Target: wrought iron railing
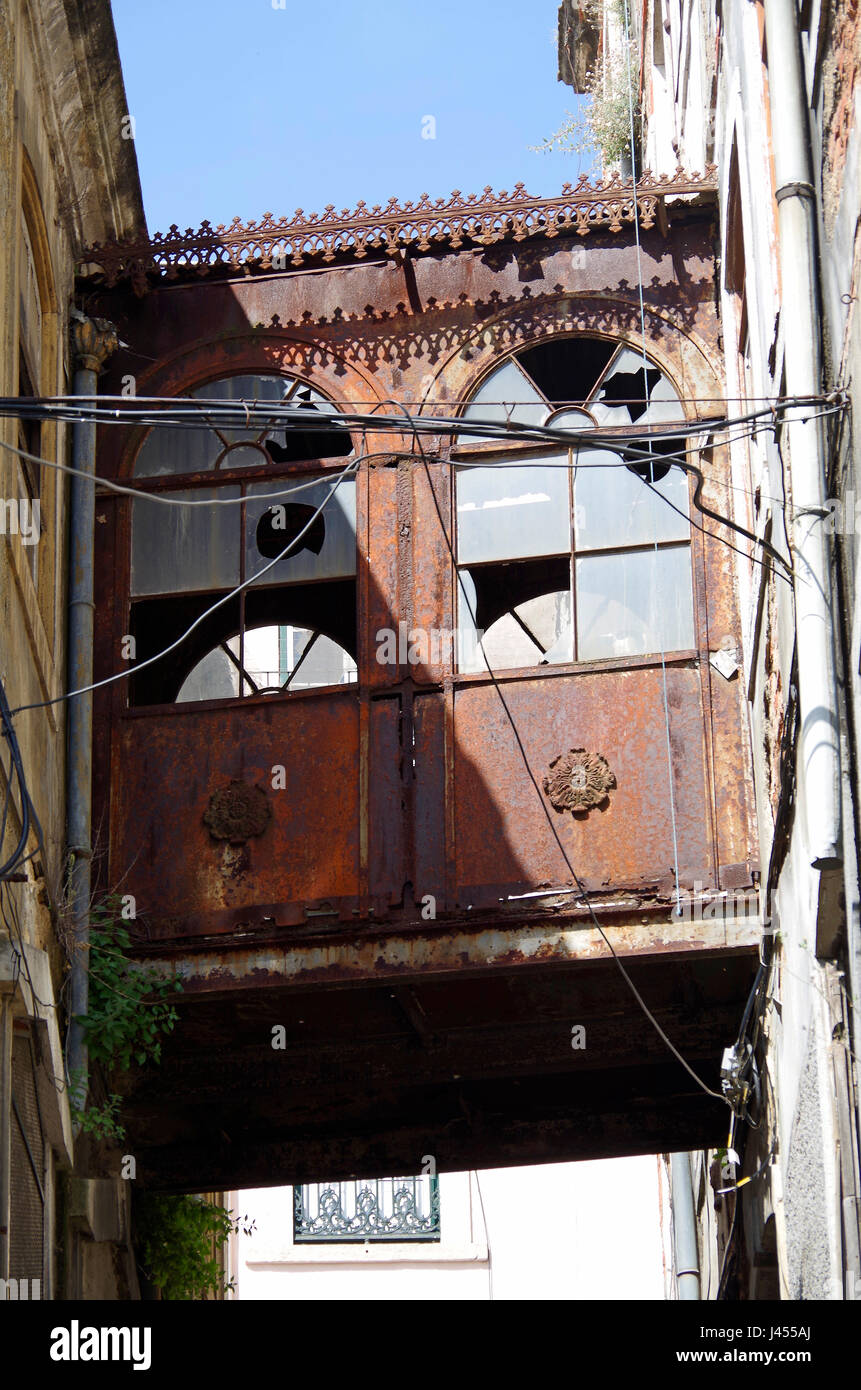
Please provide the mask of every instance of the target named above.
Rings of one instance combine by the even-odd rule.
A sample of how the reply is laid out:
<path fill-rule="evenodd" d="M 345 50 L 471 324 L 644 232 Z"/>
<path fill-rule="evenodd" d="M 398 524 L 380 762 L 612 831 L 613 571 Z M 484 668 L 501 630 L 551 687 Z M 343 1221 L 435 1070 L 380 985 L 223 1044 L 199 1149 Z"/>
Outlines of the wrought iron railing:
<path fill-rule="evenodd" d="M 294 1243 L 328 1243 L 429 1241 L 440 1241 L 441 1235 L 438 1177 L 428 1175 L 300 1185 L 294 1188 Z"/>

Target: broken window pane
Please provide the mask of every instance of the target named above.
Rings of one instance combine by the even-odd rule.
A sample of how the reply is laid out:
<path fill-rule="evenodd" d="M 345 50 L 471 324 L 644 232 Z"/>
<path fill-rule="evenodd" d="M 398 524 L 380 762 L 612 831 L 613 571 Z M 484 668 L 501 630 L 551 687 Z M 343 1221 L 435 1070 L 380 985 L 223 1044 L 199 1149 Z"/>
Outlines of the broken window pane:
<path fill-rule="evenodd" d="M 272 625 L 261 628 L 246 629 L 242 648 L 237 635 L 203 657 L 188 675 L 177 696 L 177 702 L 234 698 L 239 695 L 241 679 L 243 696 L 352 683 L 358 678 L 355 661 L 345 649 L 320 632 L 286 625 Z"/>
<path fill-rule="evenodd" d="M 137 456 L 134 467 L 134 477 L 194 473 L 214 468 L 216 460 L 224 445 L 206 428 L 158 427 L 150 432 Z"/>
<path fill-rule="evenodd" d="M 518 353 L 517 360 L 547 399 L 556 403 L 585 401 L 591 394 L 596 382 L 615 351 L 616 345 L 610 341 L 578 335 L 542 343 Z"/>
<path fill-rule="evenodd" d="M 219 647 L 206 655 L 193 669 L 183 683 L 175 700 L 180 703 L 238 697 L 239 692 L 239 670 L 223 648 Z M 238 659 L 239 641 L 237 636 L 226 644 Z"/>
<path fill-rule="evenodd" d="M 280 463 L 347 455 L 353 451 L 352 438 L 346 429 L 304 430 L 291 423 L 273 430 L 274 419 L 255 423 L 251 428 L 227 428 L 220 424 L 213 409 L 207 412 L 205 402 L 212 401 L 285 403 L 306 410 L 316 418 L 321 415 L 338 416 L 337 408 L 310 386 L 291 377 L 242 375 L 218 380 L 195 389 L 190 394 L 193 399 L 201 401 L 201 428 L 157 427 L 150 431 L 136 459 L 133 475 L 137 477 L 192 473 L 212 469 L 227 445 L 264 443 L 273 462 Z M 249 466 L 268 462 L 267 456 L 255 450 L 250 454 L 237 451 L 228 455 L 221 463 L 221 467 Z M 277 432 L 279 439 L 268 440 L 266 436 Z"/>
<path fill-rule="evenodd" d="M 487 663 L 493 671 L 541 665 L 563 663 L 572 661 L 571 641 L 570 592 L 566 590 L 545 595 L 518 606 L 498 620 L 486 631 L 480 644 L 477 640 L 465 644 L 463 671 L 479 671 L 487 669 Z"/>
<path fill-rule="evenodd" d="M 486 671 L 488 660 L 492 670 L 570 662 L 572 658 L 570 563 L 567 558 L 507 565 L 491 565 L 460 571 L 459 600 L 459 669 L 463 671 Z M 477 632 L 483 634 L 484 657 Z"/>
<path fill-rule="evenodd" d="M 269 401 L 280 404 L 285 394 L 294 384 L 294 380 L 276 376 L 263 376 L 244 375 L 220 379 L 193 390 L 191 394 L 194 398 L 203 401 L 246 401 L 250 402 Z M 205 415 L 226 444 L 257 440 L 265 430 L 258 425 L 250 429 L 227 429 L 218 424 L 214 416 Z"/>
<path fill-rule="evenodd" d="M 273 439 L 274 430 L 265 440 L 266 448 L 275 463 L 301 462 L 306 459 L 345 456 L 352 452 L 352 439 L 348 431 L 342 427 L 335 429 L 322 428 L 318 425 L 304 431 L 295 420 L 288 426 L 282 427 L 284 445 Z M 317 419 L 321 416 L 336 416 L 337 412 L 334 406 L 308 387 L 304 386 L 289 396 L 287 403 L 298 410 L 306 411 L 312 419 Z"/>
<path fill-rule="evenodd" d="M 464 414 L 465 419 L 477 418 L 503 422 L 507 419 L 520 423 L 537 424 L 542 422 L 548 410 L 547 402 L 513 360 L 509 360 L 492 372 L 474 395 Z"/>
<path fill-rule="evenodd" d="M 347 478 L 334 490 L 334 481 L 322 481 L 300 492 L 287 492 L 283 500 L 258 500 L 260 494 L 271 494 L 274 490 L 272 482 L 253 485 L 247 488 L 245 562 L 247 579 L 256 576 L 255 583 L 297 582 L 315 579 L 351 576 L 356 573 L 356 486 L 354 478 Z M 313 514 L 331 492 L 331 499 L 315 520 Z M 291 552 L 275 564 L 270 563 L 290 544 Z"/>
<path fill-rule="evenodd" d="M 648 359 L 644 368 L 644 354 L 625 348 L 614 361 L 608 374 L 603 380 L 589 408 L 599 426 L 607 427 L 651 424 L 684 420 L 684 414 L 676 392 L 660 371 Z"/>
<path fill-rule="evenodd" d="M 681 547 L 578 558 L 575 567 L 577 606 L 577 654 L 579 661 L 689 649 L 695 646 L 689 547 Z"/>
<path fill-rule="evenodd" d="M 458 559 L 462 563 L 556 554 L 570 549 L 568 455 L 558 455 L 513 467 L 502 463 L 457 470 L 457 525 Z"/>
<path fill-rule="evenodd" d="M 132 502 L 131 592 L 135 595 L 154 594 L 235 587 L 239 580 L 240 540 L 240 506 L 167 506 L 141 495 Z M 228 497 L 239 497 L 239 487 L 227 487 L 170 493 L 173 498 L 197 501 Z"/>
<path fill-rule="evenodd" d="M 269 464 L 269 457 L 263 449 L 253 445 L 240 444 L 232 447 L 222 454 L 218 462 L 218 470 L 226 470 L 243 467 L 253 467 L 260 468 Z"/>
<path fill-rule="evenodd" d="M 603 549 L 620 546 L 649 544 L 654 542 L 687 539 L 689 532 L 687 474 L 679 468 L 671 468 L 667 474 L 650 486 L 619 459 L 614 465 L 609 461 L 618 457 L 603 451 L 582 451 L 576 456 L 574 490 L 575 544 L 576 549 Z M 655 473 L 664 466 L 661 460 L 656 463 Z"/>

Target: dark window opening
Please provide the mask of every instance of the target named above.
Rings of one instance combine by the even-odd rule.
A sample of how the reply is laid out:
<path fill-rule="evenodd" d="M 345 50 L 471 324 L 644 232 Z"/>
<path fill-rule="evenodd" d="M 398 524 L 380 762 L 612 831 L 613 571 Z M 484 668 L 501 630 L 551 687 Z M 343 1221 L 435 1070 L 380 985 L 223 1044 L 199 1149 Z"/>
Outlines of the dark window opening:
<path fill-rule="evenodd" d="M 565 557 L 473 566 L 461 570 L 460 576 L 469 604 L 460 601 L 467 620 L 461 624 L 462 634 L 460 665 L 462 670 L 507 669 L 572 661 L 570 557 Z M 472 625 L 468 616 L 470 608 L 474 616 L 477 632 L 482 634 L 480 645 L 477 636 L 472 640 Z"/>
<path fill-rule="evenodd" d="M 302 503 L 274 504 L 265 511 L 257 523 L 255 538 L 257 549 L 266 559 L 276 559 L 290 546 L 292 554 L 300 554 L 304 549 L 318 556 L 323 548 L 326 533 L 324 513 L 315 518 L 316 508 Z"/>
<path fill-rule="evenodd" d="M 519 353 L 517 359 L 549 402 L 584 402 L 590 395 L 617 348 L 617 344 L 605 340 L 579 336 L 540 344 Z"/>
<path fill-rule="evenodd" d="M 627 404 L 631 420 L 634 424 L 646 413 L 651 392 L 661 379 L 661 374 L 657 369 L 641 368 L 631 371 L 617 371 L 608 377 L 600 391 L 598 399 L 604 402 L 618 404 Z"/>
<path fill-rule="evenodd" d="M 130 696 L 133 706 L 228 698 L 352 683 L 356 678 L 357 637 L 355 577 L 313 584 L 250 589 L 234 597 L 210 614 L 179 648 L 132 678 Z M 219 596 L 216 592 L 141 599 L 132 606 L 131 632 L 135 640 L 136 661 L 140 663 L 175 641 Z"/>
<path fill-rule="evenodd" d="M 284 431 L 285 445 L 278 444 L 271 436 L 264 439 L 262 443 L 275 463 L 293 463 L 309 459 L 345 456 L 352 452 L 352 440 L 346 429 L 325 429 L 320 427 L 304 431 L 292 426 Z M 312 401 L 310 389 L 304 388 L 296 393 L 290 404 L 320 415 L 319 407 Z"/>

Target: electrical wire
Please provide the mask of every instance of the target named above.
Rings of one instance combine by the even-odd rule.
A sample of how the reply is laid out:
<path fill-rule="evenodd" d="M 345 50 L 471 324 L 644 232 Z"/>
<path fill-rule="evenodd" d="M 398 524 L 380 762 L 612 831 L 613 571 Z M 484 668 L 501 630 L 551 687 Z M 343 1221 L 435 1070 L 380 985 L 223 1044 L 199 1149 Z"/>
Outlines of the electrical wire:
<path fill-rule="evenodd" d="M 180 636 L 167 647 L 143 661 L 103 679 L 49 700 L 20 706 L 10 712 L 11 718 L 27 710 L 45 708 L 93 691 L 136 674 L 152 665 L 179 647 L 196 628 L 215 611 L 261 578 L 285 557 L 310 529 L 346 477 L 356 472 L 363 459 L 358 458 L 347 465 L 337 476 L 333 486 L 307 522 L 288 545 L 254 575 L 241 582 L 232 590 L 219 598 L 194 620 Z"/>
<path fill-rule="evenodd" d="M 22 458 L 64 473 L 91 478 L 99 488 L 135 498 L 143 497 L 161 504 L 185 507 L 230 506 L 243 504 L 245 497 L 193 499 L 167 496 L 164 492 L 131 487 L 91 475 L 81 475 L 79 470 L 52 460 L 48 460 L 0 440 L 0 447 Z M 790 564 L 769 542 L 705 505 L 700 497 L 706 481 L 701 470 L 687 460 L 687 454 L 701 453 L 701 448 L 693 447 L 657 456 L 692 474 L 697 481 L 692 501 L 694 506 L 704 515 L 741 535 L 755 546 L 764 549 L 792 579 L 796 578 Z M 587 443 L 592 451 L 607 450 L 616 460 L 616 466 L 629 466 L 630 461 L 641 460 L 653 462 L 656 456 L 651 447 L 645 452 L 618 436 L 604 437 L 567 431 L 562 437 L 568 449 Z M 257 496 L 259 501 L 282 498 L 318 485 L 322 480 L 318 478 L 307 482 Z M 632 435 L 651 444 L 665 441 L 668 437 L 665 431 L 648 435 Z M 494 467 L 524 467 L 530 464 L 522 461 L 511 463 L 495 463 Z M 480 466 L 469 461 L 449 461 L 453 467 Z M 614 463 L 581 463 L 581 467 L 609 467 Z M 384 457 L 396 456 L 399 451 L 381 451 L 377 456 Z M 533 460 L 534 466 L 554 466 L 543 460 Z M 560 432 L 554 430 L 552 442 L 558 443 Z M 555 466 L 567 467 L 567 462 Z M 728 543 L 718 535 L 717 540 Z M 213 482 L 219 477 L 215 472 Z"/>
<path fill-rule="evenodd" d="M 13 853 L 0 868 L 0 913 L 12 943 L 15 933 L 18 938 L 18 949 L 13 945 L 13 950 L 21 963 L 33 998 L 43 1008 L 55 1007 L 39 997 L 32 978 L 14 897 L 10 887 L 10 879 L 36 852 L 41 852 L 44 861 L 47 857 L 42 828 L 29 791 L 24 770 L 23 761 L 4 687 L 0 681 L 0 718 L 3 736 L 8 743 L 10 751 L 9 775 L 4 775 L 5 788 L 0 845 L 4 842 L 10 804 L 13 804 L 12 781 L 13 770 L 17 781 L 21 808 L 19 819 L 21 828 L 17 845 Z M 36 832 L 38 849 L 28 854 L 24 853 L 32 829 Z M 20 974 L 20 963 L 16 968 Z M 13 923 L 17 931 L 13 933 Z"/>
<path fill-rule="evenodd" d="M 655 484 L 645 478 L 641 478 L 643 482 L 674 511 L 704 536 L 714 540 L 723 545 L 749 562 L 764 568 L 769 565 L 771 556 L 764 560 L 741 549 L 726 538 L 719 535 L 715 532 L 708 530 L 659 491 Z M 791 575 L 777 571 L 773 571 L 780 579 L 791 585 L 792 581 Z"/>
<path fill-rule="evenodd" d="M 90 474 L 82 474 L 80 470 L 68 465 L 40 457 L 0 439 L 0 447 L 28 461 L 80 478 L 91 480 L 98 488 L 134 498 L 143 498 L 158 504 L 180 507 L 212 507 L 241 505 L 246 499 L 241 497 L 194 499 L 172 497 L 161 492 L 132 487 Z M 318 477 L 309 481 L 286 487 L 270 493 L 255 493 L 255 501 L 280 499 L 318 486 L 326 479 Z M 213 472 L 213 484 L 219 479 L 219 473 Z"/>
<path fill-rule="evenodd" d="M 642 1010 L 669 1049 L 702 1090 L 714 1098 L 724 1099 L 705 1085 L 677 1050 L 643 1000 L 603 929 L 585 892 L 585 887 L 573 867 L 547 809 L 528 761 L 527 755 L 509 707 L 484 650 L 482 639 L 481 646 L 489 674 L 511 725 L 526 767 L 558 846 L 590 916 Z M 39 708 L 75 697 L 138 672 L 176 649 L 208 615 L 244 589 L 253 580 L 247 580 L 215 602 L 171 645 L 147 660 L 92 685 L 66 694 L 54 700 L 21 707 L 8 713 L 9 718 L 28 709 Z M 346 476 L 356 472 L 361 462 L 372 456 L 365 455 L 354 460 L 341 471 L 326 497 L 291 543 L 252 579 L 256 580 L 281 560 L 312 526 Z M 419 433 L 416 429 L 413 436 L 419 450 L 445 541 L 453 562 L 456 566 L 454 553 L 431 481 L 427 457 Z M 470 601 L 459 575 L 459 580 L 473 625 L 477 625 Z M 627 446 L 626 453 L 653 461 L 655 456 L 651 451 L 644 454 Z M 702 472 L 694 470 L 698 475 L 698 492 L 704 481 Z M 410 428 L 415 424 L 408 412 L 403 410 Z M 134 495 L 139 495 L 136 489 L 124 489 Z M 594 436 L 587 441 L 594 447 Z M 716 514 L 711 513 L 719 521 L 724 520 Z M 388 450 L 380 456 L 390 457 Z M 618 439 L 614 439 L 614 444 L 618 450 Z"/>
<path fill-rule="evenodd" d="M 264 435 L 276 428 L 292 424 L 307 431 L 330 433 L 368 427 L 371 418 L 376 429 L 403 433 L 403 417 L 339 410 L 335 413 L 272 402 L 201 401 L 190 397 L 71 397 L 0 397 L 0 416 L 70 423 L 85 422 L 107 425 L 135 424 L 141 427 L 165 425 L 175 428 L 236 430 L 247 433 L 254 427 Z M 432 435 L 447 434 L 570 443 L 573 437 L 599 437 L 601 431 L 564 429 L 508 419 L 504 421 L 436 415 L 411 416 L 419 432 Z M 794 410 L 810 411 L 822 405 L 836 411 L 846 409 L 845 391 L 822 395 L 785 399 L 737 416 L 718 415 L 693 421 L 665 422 L 657 431 L 651 425 L 646 432 L 673 438 L 707 430 L 711 432 L 765 419 L 775 420 Z M 99 401 L 94 407 L 84 404 L 88 400 Z"/>
<path fill-rule="evenodd" d="M 754 1173 L 742 1178 L 736 1183 L 715 1190 L 715 1195 L 725 1195 L 729 1193 L 737 1192 L 743 1187 L 760 1177 L 770 1165 L 774 1156 L 774 1150 L 773 1147 L 764 1161 Z"/>
<path fill-rule="evenodd" d="M 832 393 L 822 397 L 801 397 L 729 419 L 713 418 L 626 431 L 626 436 L 602 434 L 599 430 L 577 431 L 525 424 L 507 419 L 503 425 L 499 421 L 411 415 L 405 409 L 412 428 L 426 433 L 510 441 L 514 437 L 524 442 L 587 446 L 592 451 L 606 450 L 622 461 L 652 457 L 653 445 L 697 434 L 717 435 L 744 423 L 753 423 L 768 417 L 776 434 L 778 410 L 805 409 L 825 403 L 827 408 L 814 414 L 818 417 L 845 411 L 847 404 L 845 393 Z M 204 402 L 190 398 L 68 397 L 0 398 L 0 413 L 14 414 L 19 418 L 57 418 L 48 407 L 54 402 L 112 401 L 124 408 L 108 411 L 104 423 L 127 423 L 138 418 L 129 402 L 142 400 L 165 407 L 151 419 L 150 424 L 175 426 L 180 421 L 190 428 L 218 429 L 215 421 L 208 418 L 217 408 L 229 412 L 228 427 L 249 429 L 253 417 L 262 434 L 271 433 L 277 422 L 300 425 L 306 431 L 367 428 L 371 417 L 375 427 L 403 431 L 403 416 L 333 414 L 269 402 Z M 697 478 L 693 503 L 702 514 L 742 535 L 755 546 L 764 548 L 789 574 L 793 571 L 784 558 L 767 542 L 703 504 L 701 494 L 705 481 L 701 471 L 686 461 L 686 455 L 701 452 L 700 446 L 674 451 L 676 463 Z M 148 490 L 145 494 L 164 505 L 195 506 L 242 505 L 242 497 L 197 499 L 169 497 L 164 492 Z M 37 464 L 80 476 L 77 469 L 36 456 L 0 440 L 0 447 Z M 100 488 L 135 497 L 146 490 L 131 488 L 108 479 L 95 480 Z M 266 499 L 282 497 L 316 484 L 314 480 L 262 496 Z M 69 419 L 94 418 L 96 411 L 84 417 L 79 407 Z M 645 454 L 636 451 L 638 440 L 649 447 Z M 205 423 L 201 426 L 201 413 L 205 411 Z"/>
<path fill-rule="evenodd" d="M 377 457 L 390 458 L 399 456 L 400 451 L 389 450 L 368 454 L 362 454 L 348 464 L 338 475 L 334 486 L 310 519 L 289 545 L 257 573 L 217 600 L 196 619 L 175 642 L 145 660 L 79 690 L 64 693 L 48 701 L 38 702 L 18 707 L 10 713 L 12 717 L 29 710 L 51 706 L 90 692 L 119 680 L 126 679 L 153 664 L 175 649 L 207 618 L 218 608 L 240 593 L 253 582 L 258 582 L 261 576 L 278 563 L 302 537 L 315 521 L 344 477 L 349 473 L 356 472 L 361 464 Z M 634 449 L 627 444 L 624 448 L 624 454 L 620 456 L 620 466 L 628 466 L 624 458 L 632 456 L 638 460 L 643 459 L 654 462 L 655 455 Z M 60 469 L 80 475 L 77 470 L 41 459 L 0 441 L 0 446 L 10 448 L 15 454 L 20 454 L 37 462 L 45 462 Z M 697 487 L 693 500 L 696 505 L 698 495 L 705 482 L 704 474 L 692 464 L 679 464 L 693 473 L 698 479 Z M 138 490 L 127 488 L 117 484 L 112 484 L 115 489 L 136 497 L 141 495 L 154 500 L 156 495 L 149 492 L 143 493 Z M 723 524 L 732 524 L 718 514 L 700 505 L 701 510 Z M 743 534 L 755 544 L 761 544 L 769 551 L 768 543 L 761 541 L 750 533 L 743 530 Z M 311 483 L 301 484 L 295 491 L 307 486 L 319 486 L 328 479 L 324 477 L 314 479 Z M 278 492 L 258 495 L 264 499 L 287 495 L 287 492 Z M 786 561 L 774 550 L 775 557 L 787 568 Z M 217 504 L 217 500 L 207 499 L 203 505 Z M 676 454 L 670 456 L 660 455 L 664 461 L 668 457 L 675 461 Z M 228 499 L 232 503 L 245 500 L 242 498 Z M 620 441 L 616 439 L 614 452 L 618 451 Z M 578 463 L 578 466 L 606 466 L 602 464 L 591 465 Z M 412 423 L 412 419 L 407 412 L 406 419 Z M 670 506 L 675 506 L 668 499 L 664 498 Z M 201 505 L 199 504 L 185 502 L 184 505 Z M 561 466 L 570 467 L 567 462 Z M 106 480 L 93 480 L 105 483 Z M 414 455 L 408 455 L 411 459 Z"/>
<path fill-rule="evenodd" d="M 0 720 L 3 738 L 7 741 L 10 751 L 9 777 L 4 779 L 6 784 L 0 841 L 1 848 L 5 834 L 12 791 L 11 786 L 13 769 L 18 786 L 20 805 L 20 829 L 18 842 L 12 854 L 0 867 L 0 880 L 8 878 L 24 861 L 26 847 L 31 828 L 35 829 L 39 845 L 44 857 L 44 837 L 39 819 L 28 790 L 20 748 L 12 721 L 14 713 L 10 708 L 4 687 L 0 681 Z"/>
<path fill-rule="evenodd" d="M 114 402 L 131 404 L 137 402 L 157 403 L 175 400 L 193 403 L 205 412 L 211 402 L 222 407 L 245 405 L 244 399 L 191 397 L 187 396 L 170 397 L 99 393 L 95 395 L 32 396 L 0 397 L 0 413 L 14 402 L 40 403 L 71 408 L 77 404 Z M 723 404 L 734 401 L 744 404 L 763 402 L 769 411 L 775 406 L 800 401 L 821 400 L 822 396 L 798 398 L 773 394 L 762 396 L 744 394 L 737 396 L 685 396 L 685 402 L 691 404 Z M 591 397 L 574 399 L 553 399 L 552 410 L 588 409 Z M 446 397 L 446 404 L 459 407 L 474 404 L 474 396 Z M 279 407 L 279 402 L 255 398 L 247 403 L 257 408 L 270 410 Z M 340 399 L 336 408 L 366 406 L 366 399 Z M 420 407 L 429 403 L 427 397 L 411 398 L 405 396 L 401 404 Z M 535 406 L 534 398 L 512 399 L 507 402 L 514 406 Z M 643 403 L 642 398 L 619 398 L 618 404 Z M 497 359 L 501 363 L 516 358 L 517 353 L 509 351 Z M 829 395 L 839 396 L 845 388 L 838 388 Z M 146 357 L 148 361 L 157 362 L 158 358 Z M 306 404 L 297 408 L 308 409 Z M 304 384 L 297 379 L 299 387 Z"/>
<path fill-rule="evenodd" d="M 845 401 L 833 396 L 783 399 L 778 404 L 731 419 L 688 420 L 677 426 L 629 432 L 624 441 L 619 435 L 603 436 L 597 431 L 575 431 L 523 425 L 509 418 L 502 427 L 498 422 L 431 417 L 413 417 L 400 403 L 390 401 L 403 415 L 373 417 L 373 427 L 403 431 L 404 417 L 418 447 L 447 546 L 455 566 L 456 561 L 432 483 L 420 433 L 510 440 L 515 439 L 609 451 L 625 466 L 632 460 L 670 459 L 698 479 L 693 502 L 703 515 L 740 533 L 753 544 L 766 550 L 779 564 L 793 574 L 784 557 L 766 542 L 703 504 L 701 494 L 705 481 L 702 471 L 682 458 L 701 449 L 680 450 L 671 455 L 653 453 L 652 444 L 701 433 L 714 434 L 770 416 L 776 432 L 777 412 L 825 404 L 829 407 L 820 414 L 833 414 L 845 408 Z M 200 429 L 203 414 L 206 428 L 249 428 L 252 422 L 261 424 L 269 434 L 277 423 L 301 425 L 304 430 L 368 427 L 369 417 L 339 414 L 335 421 L 329 413 L 310 413 L 306 407 L 287 408 L 268 402 L 260 406 L 255 403 L 181 401 L 177 398 L 35 398 L 27 405 L 18 397 L 0 399 L 0 415 L 13 413 L 20 418 L 36 418 L 73 421 L 88 419 L 96 423 L 129 423 L 178 426 Z M 357 471 L 360 463 L 373 456 L 365 455 L 352 461 L 338 475 L 334 485 L 308 522 L 288 546 L 260 571 L 211 605 L 174 643 L 145 661 L 105 679 L 48 701 L 35 703 L 4 711 L 4 722 L 25 711 L 57 704 L 135 674 L 175 650 L 208 616 L 277 564 L 312 526 L 346 476 Z M 489 675 L 506 712 L 528 772 L 557 843 L 593 921 L 640 1006 L 673 1054 L 706 1093 L 718 1099 L 726 1099 L 706 1086 L 677 1051 L 647 1007 L 601 927 L 546 808 L 507 702 L 481 644 Z M 94 477 L 95 485 L 134 497 L 143 496 L 166 505 L 232 505 L 244 499 L 180 499 Z M 22 831 L 15 853 L 1 871 L 8 874 L 11 863 L 18 863 L 28 838 L 31 803 L 25 789 L 19 749 L 14 767 L 24 796 L 22 803 Z M 45 459 L 0 441 L 1 445 L 18 456 L 80 477 L 79 470 Z M 319 485 L 324 479 L 318 479 L 260 496 L 264 500 L 275 499 Z M 475 626 L 470 600 L 459 575 L 466 605 Z M 642 280 L 640 276 L 641 321 L 644 325 Z M 88 400 L 99 401 L 97 408 L 84 410 Z M 635 440 L 647 444 L 647 450 L 637 450 Z M 399 451 L 387 451 L 376 456 L 390 457 Z M 123 410 L 109 409 L 111 400 Z M 168 408 L 151 411 L 153 404 Z M 643 480 L 656 491 L 649 479 Z"/>

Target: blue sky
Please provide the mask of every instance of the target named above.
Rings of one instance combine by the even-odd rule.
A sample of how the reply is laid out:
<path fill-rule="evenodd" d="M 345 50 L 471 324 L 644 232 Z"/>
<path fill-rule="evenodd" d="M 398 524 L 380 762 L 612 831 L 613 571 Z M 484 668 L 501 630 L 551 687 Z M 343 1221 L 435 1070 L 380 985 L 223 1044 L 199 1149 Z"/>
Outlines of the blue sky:
<path fill-rule="evenodd" d="M 520 179 L 531 193 L 551 196 L 586 167 L 577 155 L 533 153 L 529 148 L 553 133 L 580 99 L 556 78 L 556 0 L 330 0 L 313 4 L 274 0 L 112 0 L 149 228 L 163 232 L 174 222 L 182 227 L 258 217 L 267 210 L 279 215 L 322 210 L 329 203 L 342 207 L 429 195 L 509 189 Z M 422 138 L 423 118 L 435 119 L 436 138 Z"/>

